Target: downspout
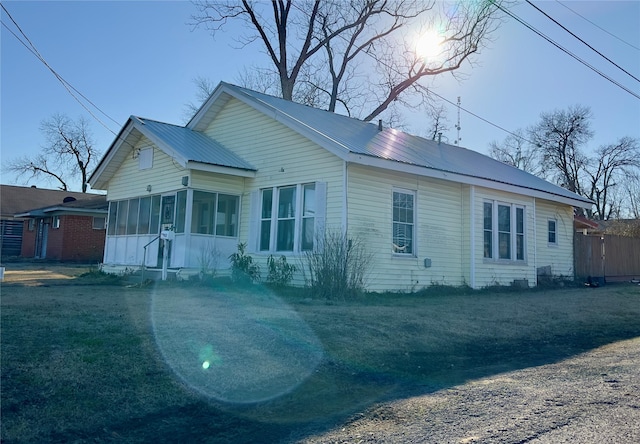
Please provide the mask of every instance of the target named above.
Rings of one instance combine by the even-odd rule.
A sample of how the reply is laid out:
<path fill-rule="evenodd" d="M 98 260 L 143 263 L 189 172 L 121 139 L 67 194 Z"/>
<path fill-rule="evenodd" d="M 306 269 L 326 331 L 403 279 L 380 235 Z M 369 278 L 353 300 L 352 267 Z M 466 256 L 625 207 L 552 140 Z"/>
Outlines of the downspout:
<path fill-rule="evenodd" d="M 470 189 L 470 285 L 472 289 L 475 289 L 475 213 L 474 209 L 475 197 L 475 186 L 471 184 Z"/>
<path fill-rule="evenodd" d="M 536 206 L 536 199 L 534 196 L 533 201 L 533 213 L 534 243 L 534 249 L 533 253 L 534 257 L 533 259 L 534 267 L 534 285 L 536 288 L 538 284 L 537 279 L 538 279 L 537 272 L 537 229 Z"/>

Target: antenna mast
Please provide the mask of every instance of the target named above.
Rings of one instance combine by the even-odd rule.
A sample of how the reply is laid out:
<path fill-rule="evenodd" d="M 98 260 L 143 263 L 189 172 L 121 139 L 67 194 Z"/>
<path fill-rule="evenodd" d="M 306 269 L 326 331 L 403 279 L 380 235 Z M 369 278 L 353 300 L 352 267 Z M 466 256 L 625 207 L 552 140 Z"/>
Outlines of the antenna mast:
<path fill-rule="evenodd" d="M 457 131 L 457 137 L 455 141 L 455 145 L 459 145 L 461 140 L 460 133 L 461 128 L 460 123 L 460 114 L 461 98 L 459 95 L 457 98 L 457 123 L 455 127 Z"/>

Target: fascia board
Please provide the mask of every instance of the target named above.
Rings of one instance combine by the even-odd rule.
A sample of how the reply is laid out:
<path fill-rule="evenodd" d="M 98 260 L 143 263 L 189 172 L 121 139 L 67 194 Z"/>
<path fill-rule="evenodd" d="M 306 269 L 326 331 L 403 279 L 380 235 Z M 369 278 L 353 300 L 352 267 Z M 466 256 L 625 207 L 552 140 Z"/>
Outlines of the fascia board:
<path fill-rule="evenodd" d="M 505 183 L 441 170 L 403 163 L 355 153 L 349 154 L 349 162 L 356 164 L 373 167 L 410 174 L 450 181 L 501 191 L 543 199 L 586 209 L 591 208 L 592 203 L 531 188 L 517 186 Z"/>
<path fill-rule="evenodd" d="M 227 175 L 242 177 L 252 178 L 256 178 L 256 171 L 242 169 L 217 165 L 209 164 L 193 161 L 187 161 L 185 168 L 193 170 L 216 173 Z"/>

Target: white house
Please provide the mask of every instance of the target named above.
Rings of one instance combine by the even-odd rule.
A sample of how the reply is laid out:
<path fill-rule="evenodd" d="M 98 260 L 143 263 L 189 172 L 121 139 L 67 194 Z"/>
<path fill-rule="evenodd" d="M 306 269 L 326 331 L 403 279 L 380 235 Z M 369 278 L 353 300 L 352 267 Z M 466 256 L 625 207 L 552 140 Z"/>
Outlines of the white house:
<path fill-rule="evenodd" d="M 509 285 L 515 280 L 535 286 L 538 267 L 550 267 L 554 275 L 573 276 L 573 207 L 590 208 L 589 200 L 527 173 L 470 150 L 417 137 L 392 129 L 280 99 L 222 82 L 185 127 L 130 116 L 89 180 L 93 189 L 106 190 L 110 204 L 104 260 L 105 270 L 158 265 L 162 251 L 156 238 L 163 227 L 176 233 L 169 252 L 170 268 L 196 272 L 207 252 L 218 251 L 221 270 L 229 267 L 228 256 L 244 241 L 257 263 L 264 264 L 269 255 L 286 256 L 291 264 L 314 247 L 315 236 L 327 229 L 343 231 L 363 242 L 373 259 L 366 286 L 373 291 L 416 289 L 433 284 L 466 285 L 477 288 L 495 284 Z"/>

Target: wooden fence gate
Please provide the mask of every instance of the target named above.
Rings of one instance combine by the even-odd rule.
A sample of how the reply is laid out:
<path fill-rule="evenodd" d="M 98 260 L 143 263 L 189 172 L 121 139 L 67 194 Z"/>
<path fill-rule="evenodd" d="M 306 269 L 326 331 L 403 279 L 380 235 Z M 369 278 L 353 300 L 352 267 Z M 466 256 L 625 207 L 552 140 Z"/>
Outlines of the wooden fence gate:
<path fill-rule="evenodd" d="M 640 238 L 606 235 L 584 235 L 577 232 L 574 239 L 574 258 L 576 279 L 585 279 L 589 277 L 611 282 L 640 279 Z"/>

